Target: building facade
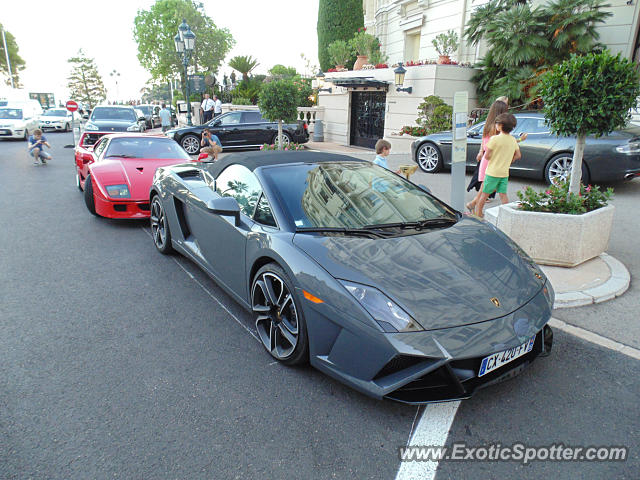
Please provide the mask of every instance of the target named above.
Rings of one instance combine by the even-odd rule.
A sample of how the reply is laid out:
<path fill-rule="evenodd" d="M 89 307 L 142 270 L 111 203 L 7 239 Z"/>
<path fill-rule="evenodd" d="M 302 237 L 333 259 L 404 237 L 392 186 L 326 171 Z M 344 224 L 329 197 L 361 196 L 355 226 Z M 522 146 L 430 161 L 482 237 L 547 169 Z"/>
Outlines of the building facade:
<path fill-rule="evenodd" d="M 407 66 L 404 86 L 412 86 L 412 93 L 395 91 L 393 68 L 327 73 L 326 78 L 328 89 L 319 94 L 318 105 L 323 107 L 324 136 L 326 141 L 371 148 L 377 139 L 384 137 L 392 142 L 392 152 L 408 153 L 412 137 L 397 135 L 403 125 L 415 125 L 418 106 L 426 96 L 437 95 L 451 105 L 455 91 L 467 90 L 469 97 L 469 110 L 477 106 L 475 89 L 471 79 L 476 70 L 465 66 L 428 64 L 419 66 Z M 462 39 L 466 25 L 475 9 L 487 3 L 487 0 L 363 0 L 366 29 L 377 36 L 390 65 L 412 62 L 430 63 L 439 57 L 431 41 L 439 34 L 453 29 Z M 615 53 L 640 63 L 639 24 L 640 0 L 609 0 L 607 10 L 613 14 L 599 27 L 600 41 Z M 485 52 L 485 45 L 472 46 L 463 41 L 451 57 L 459 63 L 472 64 L 481 59 Z M 545 0 L 537 0 L 540 5 Z"/>

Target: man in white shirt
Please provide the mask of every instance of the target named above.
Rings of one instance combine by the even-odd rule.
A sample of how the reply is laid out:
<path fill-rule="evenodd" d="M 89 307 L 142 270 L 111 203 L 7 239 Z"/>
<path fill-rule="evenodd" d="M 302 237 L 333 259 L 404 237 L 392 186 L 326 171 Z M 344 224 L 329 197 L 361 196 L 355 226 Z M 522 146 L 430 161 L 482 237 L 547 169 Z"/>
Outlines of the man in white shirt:
<path fill-rule="evenodd" d="M 203 123 L 206 123 L 211 120 L 213 115 L 215 103 L 210 97 L 208 93 L 204 93 L 204 99 L 202 103 L 201 107 L 203 111 Z"/>
<path fill-rule="evenodd" d="M 214 102 L 214 118 L 222 113 L 222 103 L 220 99 L 219 99 L 215 94 L 213 98 Z"/>

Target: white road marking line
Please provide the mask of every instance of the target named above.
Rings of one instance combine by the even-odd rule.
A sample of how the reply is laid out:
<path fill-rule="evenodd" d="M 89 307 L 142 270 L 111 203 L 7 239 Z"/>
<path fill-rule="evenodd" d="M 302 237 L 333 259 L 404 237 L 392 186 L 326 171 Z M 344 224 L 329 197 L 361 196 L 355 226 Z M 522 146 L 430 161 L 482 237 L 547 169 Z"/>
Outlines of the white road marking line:
<path fill-rule="evenodd" d="M 587 341 L 623 354 L 635 359 L 640 360 L 640 350 L 630 346 L 621 343 L 588 330 L 567 323 L 561 320 L 552 317 L 548 323 L 551 326 Z"/>
<path fill-rule="evenodd" d="M 421 417 L 407 445 L 408 446 L 444 446 L 446 442 L 450 429 L 461 401 L 454 401 L 450 402 L 430 404 L 425 406 Z M 395 480 L 432 480 L 435 476 L 439 462 L 429 461 L 414 461 L 410 462 L 402 462 L 396 476 Z"/>
<path fill-rule="evenodd" d="M 200 282 L 196 279 L 194 275 L 190 272 L 174 257 L 171 259 L 200 287 L 227 313 L 258 342 L 261 343 L 260 339 L 258 338 L 256 334 L 252 331 L 243 323 L 223 304 Z M 143 227 L 141 227 L 145 233 L 146 233 L 152 238 L 151 232 Z"/>

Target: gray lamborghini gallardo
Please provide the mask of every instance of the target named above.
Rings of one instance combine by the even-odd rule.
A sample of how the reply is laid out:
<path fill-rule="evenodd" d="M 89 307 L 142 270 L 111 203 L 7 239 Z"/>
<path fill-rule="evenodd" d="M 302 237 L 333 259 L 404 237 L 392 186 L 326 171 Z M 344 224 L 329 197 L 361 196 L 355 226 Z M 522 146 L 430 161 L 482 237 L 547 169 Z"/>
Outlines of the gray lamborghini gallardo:
<path fill-rule="evenodd" d="M 476 218 L 464 216 L 430 194 L 426 187 L 419 186 L 375 164 L 345 156 L 314 152 L 255 152 L 232 154 L 215 163 L 194 163 L 157 168 L 150 194 L 152 236 L 158 250 L 165 254 L 175 250 L 191 259 L 253 315 L 258 336 L 271 356 L 287 365 L 310 362 L 312 366 L 370 396 L 410 403 L 419 403 L 469 397 L 477 389 L 516 375 L 538 356 L 550 353 L 553 335 L 548 325 L 555 294 L 542 271 L 519 247 L 492 226 Z"/>

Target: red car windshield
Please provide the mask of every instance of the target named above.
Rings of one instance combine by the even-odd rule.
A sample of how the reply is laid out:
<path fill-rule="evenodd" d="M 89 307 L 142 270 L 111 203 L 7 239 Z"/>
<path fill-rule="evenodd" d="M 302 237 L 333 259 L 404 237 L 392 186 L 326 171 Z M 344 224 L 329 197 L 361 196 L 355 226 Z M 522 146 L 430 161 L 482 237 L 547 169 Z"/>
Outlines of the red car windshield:
<path fill-rule="evenodd" d="M 104 158 L 118 158 L 177 159 L 186 161 L 190 161 L 191 159 L 181 146 L 174 141 L 167 138 L 146 137 L 112 138 L 105 154 Z"/>

